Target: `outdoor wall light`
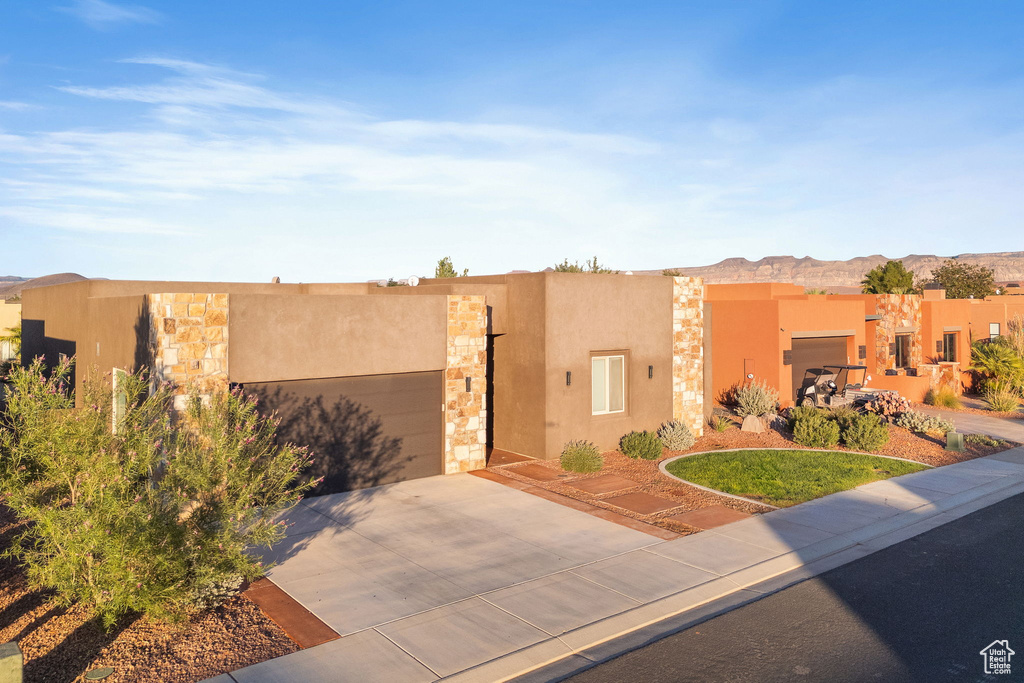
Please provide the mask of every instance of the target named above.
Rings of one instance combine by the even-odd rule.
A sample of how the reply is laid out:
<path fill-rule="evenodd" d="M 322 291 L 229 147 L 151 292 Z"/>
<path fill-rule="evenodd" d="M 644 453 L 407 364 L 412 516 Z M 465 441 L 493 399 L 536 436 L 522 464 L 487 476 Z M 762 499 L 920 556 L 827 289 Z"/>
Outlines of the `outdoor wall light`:
<path fill-rule="evenodd" d="M 466 391 L 467 393 L 472 391 L 471 385 L 472 381 L 472 377 L 466 377 L 465 379 Z"/>
<path fill-rule="evenodd" d="M 755 376 L 751 373 L 748 373 L 746 376 L 747 379 L 753 379 L 754 377 Z"/>
<path fill-rule="evenodd" d="M 566 374 L 566 386 L 571 386 L 572 376 L 572 375 L 571 371 L 567 371 Z"/>
<path fill-rule="evenodd" d="M 653 379 L 653 365 L 649 365 L 648 368 L 648 375 L 649 379 Z"/>

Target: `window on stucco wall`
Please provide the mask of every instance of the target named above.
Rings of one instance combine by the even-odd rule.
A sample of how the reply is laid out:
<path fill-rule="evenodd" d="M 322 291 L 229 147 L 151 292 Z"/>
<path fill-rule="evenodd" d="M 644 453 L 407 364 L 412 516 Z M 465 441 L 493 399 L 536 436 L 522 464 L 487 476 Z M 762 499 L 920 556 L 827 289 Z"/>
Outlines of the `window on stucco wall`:
<path fill-rule="evenodd" d="M 952 362 L 957 362 L 957 349 L 958 335 L 955 333 L 943 333 L 943 361 Z"/>
<path fill-rule="evenodd" d="M 895 366 L 898 368 L 904 368 L 909 367 L 911 360 L 911 334 L 897 334 L 895 340 Z"/>
<path fill-rule="evenodd" d="M 990 323 L 989 330 L 990 340 L 994 340 L 1000 336 L 1001 332 L 1000 323 Z"/>
<path fill-rule="evenodd" d="M 624 412 L 625 408 L 625 355 L 592 356 L 592 414 L 597 415 Z"/>

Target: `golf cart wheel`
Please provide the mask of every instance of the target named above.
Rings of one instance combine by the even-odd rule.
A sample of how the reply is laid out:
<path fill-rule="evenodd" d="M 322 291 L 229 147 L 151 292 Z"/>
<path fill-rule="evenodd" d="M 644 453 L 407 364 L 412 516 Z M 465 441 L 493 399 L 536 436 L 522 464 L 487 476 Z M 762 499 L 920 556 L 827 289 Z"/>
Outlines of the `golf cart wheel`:
<path fill-rule="evenodd" d="M 813 398 L 806 397 L 801 400 L 799 405 L 802 407 L 816 407 L 816 404 Z"/>

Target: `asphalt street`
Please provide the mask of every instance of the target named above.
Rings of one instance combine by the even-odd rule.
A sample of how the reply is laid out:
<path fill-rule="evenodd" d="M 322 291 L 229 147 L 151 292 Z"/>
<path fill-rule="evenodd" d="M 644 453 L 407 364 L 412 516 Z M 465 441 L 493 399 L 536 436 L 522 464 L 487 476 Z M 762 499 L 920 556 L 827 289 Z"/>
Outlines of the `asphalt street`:
<path fill-rule="evenodd" d="M 571 677 L 573 683 L 772 681 L 1024 681 L 1024 495 L 1019 495 L 678 633 Z M 981 650 L 1000 639 L 1019 655 L 1009 655 L 1009 674 L 986 675 Z"/>

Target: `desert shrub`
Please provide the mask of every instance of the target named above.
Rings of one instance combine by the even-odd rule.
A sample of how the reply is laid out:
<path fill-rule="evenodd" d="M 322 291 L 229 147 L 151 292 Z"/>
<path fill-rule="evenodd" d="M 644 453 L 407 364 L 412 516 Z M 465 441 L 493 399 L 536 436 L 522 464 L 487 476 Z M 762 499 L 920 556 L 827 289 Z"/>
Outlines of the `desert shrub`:
<path fill-rule="evenodd" d="M 301 473 L 311 460 L 304 448 L 274 444 L 275 422 L 256 413 L 255 402 L 236 392 L 217 396 L 205 403 L 192 394 L 186 412 L 171 420 L 169 391 L 162 387 L 150 396 L 148 381 L 140 375 L 128 376 L 122 384 L 126 406 L 114 430 L 111 387 L 95 376 L 85 382 L 80 409 L 66 390 L 71 363 L 63 363 L 47 376 L 39 360 L 29 368 L 12 372 L 12 388 L 0 434 L 0 484 L 8 506 L 30 523 L 5 554 L 24 563 L 32 587 L 53 589 L 61 604 L 81 603 L 92 609 L 108 628 L 123 614 L 138 612 L 161 618 L 177 618 L 218 603 L 236 591 L 243 578 L 256 578 L 264 570 L 246 548 L 271 545 L 282 538 L 285 530 L 272 517 L 294 504 L 315 482 L 305 481 Z"/>
<path fill-rule="evenodd" d="M 964 439 L 965 443 L 969 445 L 988 447 L 1001 447 L 1007 445 L 1006 441 L 982 434 L 965 434 Z"/>
<path fill-rule="evenodd" d="M 946 386 L 942 386 L 937 389 L 929 389 L 924 398 L 924 403 L 933 406 L 957 410 L 963 406 L 959 396 L 950 388 Z"/>
<path fill-rule="evenodd" d="M 631 458 L 638 458 L 650 460 L 660 459 L 663 451 L 662 443 L 657 434 L 649 431 L 633 431 L 623 436 L 620 440 L 620 451 L 625 455 Z"/>
<path fill-rule="evenodd" d="M 914 411 L 908 410 L 899 415 L 895 421 L 896 425 L 914 432 L 935 435 L 943 434 L 955 430 L 954 425 L 950 422 L 941 418 Z"/>
<path fill-rule="evenodd" d="M 708 421 L 709 426 L 717 432 L 721 433 L 724 432 L 734 425 L 732 421 L 726 418 L 724 418 L 718 415 L 712 415 Z"/>
<path fill-rule="evenodd" d="M 766 380 L 756 380 L 736 389 L 736 401 L 737 405 L 736 412 L 741 418 L 748 415 L 761 416 L 775 413 L 778 403 L 778 391 L 769 385 Z"/>
<path fill-rule="evenodd" d="M 834 421 L 827 419 L 822 410 L 797 416 L 793 430 L 795 442 L 808 447 L 819 448 L 827 448 L 835 446 L 839 441 L 839 425 Z"/>
<path fill-rule="evenodd" d="M 821 414 L 823 412 L 813 406 L 795 406 L 787 409 L 785 415 L 787 422 L 787 426 L 790 431 L 794 431 L 797 422 L 809 416 Z"/>
<path fill-rule="evenodd" d="M 677 420 L 672 420 L 663 424 L 658 430 L 657 434 L 665 448 L 675 451 L 681 451 L 686 450 L 692 447 L 696 440 L 694 435 L 687 425 Z"/>
<path fill-rule="evenodd" d="M 826 414 L 827 418 L 836 422 L 840 429 L 841 436 L 861 415 L 859 411 L 851 406 L 835 406 L 827 409 Z"/>
<path fill-rule="evenodd" d="M 1020 405 L 1020 398 L 1009 381 L 1005 380 L 992 379 L 986 382 L 983 391 L 982 397 L 989 409 L 998 412 L 1007 412 L 1016 411 Z"/>
<path fill-rule="evenodd" d="M 877 414 L 890 422 L 902 413 L 911 410 L 910 402 L 893 391 L 880 392 L 880 393 L 872 400 L 865 405 L 865 409 L 870 412 Z"/>
<path fill-rule="evenodd" d="M 603 458 L 599 450 L 593 443 L 583 440 L 576 440 L 566 443 L 560 457 L 561 466 L 563 470 L 572 472 L 589 473 L 600 471 L 603 466 Z"/>
<path fill-rule="evenodd" d="M 840 423 L 842 441 L 849 449 L 872 452 L 878 451 L 888 443 L 890 437 L 888 425 L 878 415 L 868 413 L 866 414 L 856 414 L 848 420 L 845 427 Z"/>

